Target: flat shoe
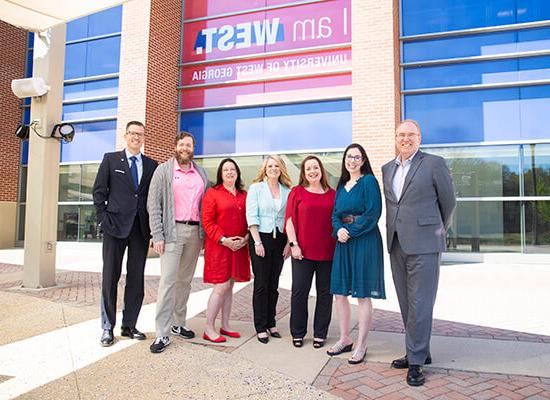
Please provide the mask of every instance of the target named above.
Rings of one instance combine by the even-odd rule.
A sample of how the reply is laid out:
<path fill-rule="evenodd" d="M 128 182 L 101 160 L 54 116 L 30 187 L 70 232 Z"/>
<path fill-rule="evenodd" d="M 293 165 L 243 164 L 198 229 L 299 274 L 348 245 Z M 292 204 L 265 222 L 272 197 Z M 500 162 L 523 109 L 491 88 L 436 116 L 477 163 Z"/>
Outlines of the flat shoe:
<path fill-rule="evenodd" d="M 299 348 L 303 346 L 303 338 L 293 338 L 292 340 L 293 346 Z"/>
<path fill-rule="evenodd" d="M 229 331 L 222 329 L 220 329 L 220 334 L 226 336 L 233 338 L 240 338 L 241 336 L 239 332 L 233 331 Z"/>
<path fill-rule="evenodd" d="M 218 337 L 213 339 L 209 337 L 207 333 L 205 332 L 204 331 L 202 338 L 205 340 L 210 341 L 214 343 L 221 343 L 226 342 L 226 338 L 222 336 L 218 336 Z"/>
<path fill-rule="evenodd" d="M 344 346 L 339 342 L 337 342 L 333 347 L 325 352 L 330 356 L 335 356 L 346 352 L 350 352 L 352 350 L 353 344 L 353 343 Z"/>
<path fill-rule="evenodd" d="M 263 337 L 259 336 L 259 333 L 257 336 L 257 340 L 262 343 L 265 344 L 267 344 L 269 341 L 269 337 L 267 336 Z"/>

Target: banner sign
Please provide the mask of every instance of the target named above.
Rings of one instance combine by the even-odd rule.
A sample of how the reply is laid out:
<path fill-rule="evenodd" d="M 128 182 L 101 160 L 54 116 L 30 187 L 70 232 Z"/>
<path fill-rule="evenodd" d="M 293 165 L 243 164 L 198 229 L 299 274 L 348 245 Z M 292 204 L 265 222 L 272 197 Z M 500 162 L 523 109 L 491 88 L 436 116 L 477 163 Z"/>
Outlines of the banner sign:
<path fill-rule="evenodd" d="M 237 61 L 220 64 L 196 65 L 182 68 L 181 84 L 185 86 L 201 84 L 212 84 L 235 83 L 240 81 L 259 80 L 270 80 L 283 77 L 290 78 L 296 75 L 327 73 L 343 71 L 351 71 L 351 47 L 343 49 L 290 55 L 279 57 L 263 58 L 251 60 Z"/>
<path fill-rule="evenodd" d="M 183 29 L 183 43 L 182 62 L 187 62 L 221 59 L 231 57 L 328 45 L 351 43 L 351 0 L 334 0 L 320 3 L 314 3 L 297 6 L 200 21 L 185 23 Z"/>
<path fill-rule="evenodd" d="M 184 18 L 187 19 L 199 18 L 223 14 L 238 12 L 266 7 L 282 5 L 288 4 L 294 2 L 290 0 L 218 0 L 185 0 L 184 14 Z"/>

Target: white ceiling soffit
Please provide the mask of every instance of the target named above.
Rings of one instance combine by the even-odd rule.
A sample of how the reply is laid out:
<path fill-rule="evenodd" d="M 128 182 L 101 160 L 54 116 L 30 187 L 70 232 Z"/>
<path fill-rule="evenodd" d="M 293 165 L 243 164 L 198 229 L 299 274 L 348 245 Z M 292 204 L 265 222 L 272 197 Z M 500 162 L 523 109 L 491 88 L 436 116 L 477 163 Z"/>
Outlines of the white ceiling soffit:
<path fill-rule="evenodd" d="M 119 5 L 129 0 L 0 0 L 0 19 L 12 25 L 17 26 L 32 31 L 42 31 L 60 23 L 68 22 L 93 13 Z"/>

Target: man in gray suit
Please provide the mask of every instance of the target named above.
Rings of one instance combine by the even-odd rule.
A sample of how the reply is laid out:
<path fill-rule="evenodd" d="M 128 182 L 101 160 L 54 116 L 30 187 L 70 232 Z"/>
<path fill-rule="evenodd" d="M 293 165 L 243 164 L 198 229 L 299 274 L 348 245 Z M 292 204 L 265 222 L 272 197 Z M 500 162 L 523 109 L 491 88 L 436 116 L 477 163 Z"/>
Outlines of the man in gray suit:
<path fill-rule="evenodd" d="M 412 386 L 424 385 L 423 365 L 432 363 L 429 349 L 432 324 L 432 317 L 438 284 L 439 275 L 440 253 L 445 250 L 446 231 L 449 227 L 456 204 L 456 200 L 451 176 L 443 158 L 419 151 L 421 135 L 418 123 L 412 120 L 404 120 L 398 126 L 395 139 L 398 156 L 382 167 L 387 221 L 387 243 L 390 256 L 392 272 L 406 334 L 406 356 L 392 361 L 392 368 L 408 369 L 407 383 Z"/>

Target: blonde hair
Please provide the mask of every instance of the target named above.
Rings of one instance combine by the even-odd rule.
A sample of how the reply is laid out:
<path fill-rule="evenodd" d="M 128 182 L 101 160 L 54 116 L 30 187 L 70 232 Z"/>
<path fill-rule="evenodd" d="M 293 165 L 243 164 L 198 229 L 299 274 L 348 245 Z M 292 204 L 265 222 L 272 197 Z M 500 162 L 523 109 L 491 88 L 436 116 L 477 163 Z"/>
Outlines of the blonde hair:
<path fill-rule="evenodd" d="M 270 155 L 265 158 L 259 171 L 256 177 L 254 178 L 253 183 L 265 181 L 266 175 L 267 165 L 270 159 L 274 160 L 278 163 L 280 170 L 279 182 L 286 187 L 290 188 L 292 184 L 292 181 L 288 173 L 286 165 L 284 161 L 280 156 L 276 155 Z"/>

